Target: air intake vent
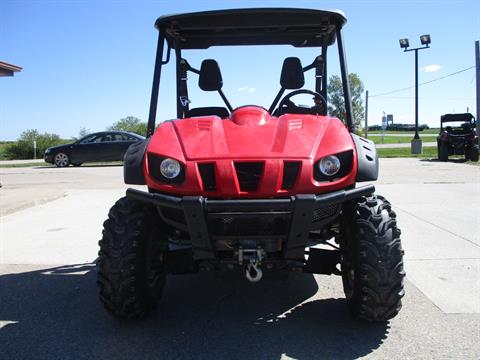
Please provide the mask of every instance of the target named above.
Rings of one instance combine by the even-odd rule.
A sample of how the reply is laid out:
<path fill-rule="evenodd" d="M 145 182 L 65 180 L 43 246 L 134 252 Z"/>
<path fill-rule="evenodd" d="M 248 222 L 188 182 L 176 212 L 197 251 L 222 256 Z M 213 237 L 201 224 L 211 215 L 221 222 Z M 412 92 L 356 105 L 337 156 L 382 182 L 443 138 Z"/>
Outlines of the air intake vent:
<path fill-rule="evenodd" d="M 334 204 L 335 205 L 330 205 L 319 208 L 313 211 L 312 222 L 314 223 L 333 216 L 339 213 L 340 209 L 338 205 Z"/>
<path fill-rule="evenodd" d="M 235 162 L 235 167 L 241 191 L 256 191 L 261 177 L 263 173 L 264 166 L 264 162 Z"/>
<path fill-rule="evenodd" d="M 216 189 L 215 169 L 215 165 L 212 163 L 206 163 L 202 164 L 198 164 L 198 168 L 201 176 L 203 185 L 203 189 L 207 191 L 215 191 Z"/>
<path fill-rule="evenodd" d="M 284 164 L 283 176 L 282 187 L 283 190 L 287 190 L 292 189 L 298 176 L 301 166 L 301 162 L 297 161 L 285 161 Z"/>

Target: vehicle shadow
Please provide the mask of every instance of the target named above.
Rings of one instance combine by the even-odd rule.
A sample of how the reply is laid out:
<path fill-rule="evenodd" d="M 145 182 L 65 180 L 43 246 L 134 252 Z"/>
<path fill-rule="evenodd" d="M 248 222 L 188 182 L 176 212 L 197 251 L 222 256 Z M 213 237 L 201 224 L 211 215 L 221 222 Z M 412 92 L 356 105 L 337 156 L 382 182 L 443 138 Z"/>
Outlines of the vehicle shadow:
<path fill-rule="evenodd" d="M 433 162 L 440 163 L 445 162 L 458 163 L 462 164 L 467 162 L 468 161 L 464 158 L 450 158 L 446 161 L 441 161 L 437 158 L 422 158 L 424 159 L 420 159 L 420 161 L 425 162 Z"/>
<path fill-rule="evenodd" d="M 54 168 L 55 169 L 64 170 L 80 168 L 86 168 L 107 167 L 123 167 L 123 163 L 89 163 L 87 164 L 83 164 L 80 166 L 73 166 L 63 167 L 59 168 L 53 165 L 47 166 L 49 165 L 36 166 L 32 168 L 34 169 L 50 169 Z"/>
<path fill-rule="evenodd" d="M 363 356 L 378 348 L 388 334 L 389 324 L 369 324 L 353 320 L 348 313 L 344 299 L 320 298 L 309 299 L 319 291 L 313 275 L 293 274 L 286 281 L 266 281 L 253 285 L 236 275 L 218 276 L 207 274 L 169 277 L 161 305 L 151 316 L 144 320 L 128 322 L 115 319 L 106 313 L 97 298 L 95 264 L 82 264 L 0 276 L 0 342 L 1 354 L 5 359 L 22 358 L 49 359 L 147 359 L 151 358 L 210 359 L 216 358 L 243 359 L 278 359 L 285 355 L 300 359 L 322 358 L 353 359 Z"/>

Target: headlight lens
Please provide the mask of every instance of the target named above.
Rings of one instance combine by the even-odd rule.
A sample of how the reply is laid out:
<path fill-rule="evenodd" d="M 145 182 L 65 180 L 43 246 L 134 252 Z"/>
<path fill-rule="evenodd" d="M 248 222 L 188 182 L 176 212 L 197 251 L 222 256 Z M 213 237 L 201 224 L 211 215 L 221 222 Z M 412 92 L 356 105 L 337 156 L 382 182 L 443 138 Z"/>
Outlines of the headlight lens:
<path fill-rule="evenodd" d="M 333 176 L 339 172 L 341 165 L 341 163 L 338 157 L 334 155 L 330 155 L 323 158 L 319 161 L 319 169 L 322 174 L 329 177 Z"/>
<path fill-rule="evenodd" d="M 173 179 L 177 177 L 180 173 L 181 171 L 181 167 L 178 161 L 174 160 L 175 159 L 165 158 L 160 164 L 160 171 L 163 176 L 168 179 Z"/>
<path fill-rule="evenodd" d="M 48 148 L 45 150 L 45 154 L 47 154 L 51 152 L 51 150 L 52 149 Z"/>

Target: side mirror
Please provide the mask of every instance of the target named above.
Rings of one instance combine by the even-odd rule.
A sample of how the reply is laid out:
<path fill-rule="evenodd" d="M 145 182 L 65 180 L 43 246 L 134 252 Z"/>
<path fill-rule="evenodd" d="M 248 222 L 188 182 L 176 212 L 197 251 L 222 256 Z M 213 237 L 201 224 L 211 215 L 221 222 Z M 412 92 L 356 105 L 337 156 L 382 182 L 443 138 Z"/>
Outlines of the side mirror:
<path fill-rule="evenodd" d="M 291 90 L 300 89 L 303 87 L 305 82 L 303 68 L 300 59 L 295 57 L 289 57 L 284 60 L 281 73 L 280 84 L 282 88 Z"/>
<path fill-rule="evenodd" d="M 223 85 L 223 82 L 220 70 L 218 64 L 215 60 L 211 59 L 205 59 L 201 65 L 198 84 L 200 88 L 205 91 L 220 91 Z"/>

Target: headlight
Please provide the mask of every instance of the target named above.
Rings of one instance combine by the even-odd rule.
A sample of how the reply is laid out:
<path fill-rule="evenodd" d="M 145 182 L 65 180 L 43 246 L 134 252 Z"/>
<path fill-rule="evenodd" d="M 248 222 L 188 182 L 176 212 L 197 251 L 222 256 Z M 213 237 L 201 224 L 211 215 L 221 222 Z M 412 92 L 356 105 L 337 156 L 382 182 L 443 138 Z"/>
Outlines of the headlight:
<path fill-rule="evenodd" d="M 163 176 L 168 179 L 172 179 L 177 177 L 180 173 L 181 171 L 181 167 L 178 161 L 177 161 L 173 159 L 167 158 L 163 160 L 162 160 L 160 164 L 160 171 Z"/>
<path fill-rule="evenodd" d="M 347 176 L 352 170 L 353 162 L 353 150 L 349 150 L 343 152 L 332 154 L 319 159 L 314 163 L 314 179 L 317 181 L 333 181 L 340 178 Z"/>
<path fill-rule="evenodd" d="M 151 153 L 147 153 L 148 165 L 148 169 L 149 175 L 159 182 L 169 184 L 182 184 L 185 180 L 186 169 L 185 168 L 185 164 L 183 164 L 178 160 Z"/>
<path fill-rule="evenodd" d="M 48 148 L 45 150 L 45 154 L 47 154 L 51 152 L 51 150 L 52 149 Z"/>
<path fill-rule="evenodd" d="M 341 165 L 341 163 L 338 157 L 334 155 L 330 155 L 325 157 L 320 160 L 318 164 L 320 172 L 324 175 L 329 177 L 333 176 L 339 172 Z"/>

